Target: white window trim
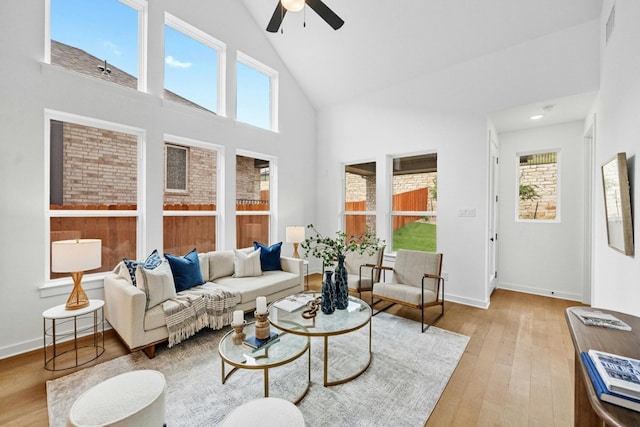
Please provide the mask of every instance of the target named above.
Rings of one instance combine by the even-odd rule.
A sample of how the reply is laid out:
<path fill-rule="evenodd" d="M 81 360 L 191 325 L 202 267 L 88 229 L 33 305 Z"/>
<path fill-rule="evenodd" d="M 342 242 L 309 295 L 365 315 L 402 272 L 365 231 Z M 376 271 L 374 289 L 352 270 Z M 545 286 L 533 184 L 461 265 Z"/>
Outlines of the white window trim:
<path fill-rule="evenodd" d="M 212 216 L 217 217 L 215 233 L 216 233 L 216 247 L 220 248 L 224 247 L 224 233 L 219 232 L 223 229 L 224 216 L 220 214 L 224 211 L 222 204 L 224 200 L 219 189 L 224 188 L 224 172 L 223 168 L 224 162 L 224 147 L 220 145 L 196 140 L 169 134 L 164 134 L 164 143 L 186 147 L 194 147 L 217 152 L 216 159 L 216 189 L 217 187 L 215 203 L 216 210 L 210 211 L 193 211 L 171 210 L 163 210 L 163 216 Z"/>
<path fill-rule="evenodd" d="M 144 129 L 134 127 L 54 110 L 44 109 L 44 116 L 44 183 L 45 187 L 44 198 L 45 222 L 44 226 L 46 243 L 43 278 L 45 278 L 43 283 L 39 288 L 42 296 L 58 295 L 57 291 L 50 291 L 55 288 L 67 287 L 73 283 L 70 277 L 55 279 L 49 279 L 51 253 L 50 252 L 50 222 L 52 217 L 76 217 L 80 216 L 93 217 L 137 217 L 136 238 L 137 243 L 136 252 L 138 257 L 144 252 L 145 246 L 144 221 L 146 210 L 143 202 L 146 198 L 146 162 L 145 155 L 146 133 Z M 50 126 L 52 120 L 99 128 L 117 132 L 126 133 L 137 137 L 137 155 L 138 159 L 137 166 L 137 210 L 97 210 L 93 211 L 55 210 L 50 210 L 50 157 L 51 153 Z M 88 282 L 101 280 L 108 272 L 102 272 L 83 276 Z"/>
<path fill-rule="evenodd" d="M 278 230 L 278 219 L 277 210 L 273 208 L 277 205 L 278 195 L 278 166 L 276 157 L 240 149 L 236 150 L 236 155 L 269 161 L 269 211 L 237 211 L 234 203 L 234 212 L 236 216 L 251 215 L 269 215 L 269 242 L 264 243 L 266 244 L 272 241 L 279 241 L 277 230 Z M 234 228 L 235 226 L 235 218 L 234 220 Z"/>
<path fill-rule="evenodd" d="M 237 61 L 256 70 L 261 73 L 266 75 L 270 80 L 270 130 L 274 132 L 279 132 L 279 100 L 279 73 L 274 69 L 266 65 L 245 53 L 239 50 L 237 52 Z M 237 89 L 236 91 L 236 105 L 237 103 Z M 236 112 L 235 120 L 238 121 Z"/>
<path fill-rule="evenodd" d="M 218 61 L 217 104 L 217 109 L 216 114 L 223 117 L 227 117 L 226 106 L 226 62 L 227 48 L 226 44 L 207 33 L 191 25 L 169 13 L 165 11 L 165 25 L 194 39 L 217 51 Z M 164 60 L 164 52 L 163 54 L 163 62 Z"/>
<path fill-rule="evenodd" d="M 148 80 L 147 71 L 148 47 L 148 5 L 146 0 L 117 0 L 120 2 L 138 11 L 138 28 L 137 32 L 138 46 L 138 67 L 137 90 L 146 93 Z M 45 0 L 44 11 L 45 15 L 44 34 L 44 55 L 43 62 L 51 65 L 51 0 Z"/>
<path fill-rule="evenodd" d="M 393 188 L 394 184 L 393 180 L 394 174 L 393 164 L 395 159 L 433 154 L 438 154 L 438 151 L 433 150 L 431 151 L 422 151 L 399 154 L 391 155 L 387 157 L 387 187 L 388 200 L 387 200 L 389 212 L 388 216 L 389 220 L 387 227 L 388 227 L 388 238 L 387 245 L 388 251 L 386 255 L 391 256 L 395 258 L 396 253 L 393 249 L 393 216 L 439 216 L 437 211 L 396 211 L 392 210 L 393 204 Z"/>
<path fill-rule="evenodd" d="M 515 163 L 516 171 L 515 175 L 516 179 L 515 188 L 515 223 L 522 223 L 547 224 L 561 223 L 561 149 L 557 148 L 545 149 L 528 151 L 516 152 L 516 159 Z M 520 157 L 528 155 L 541 154 L 552 152 L 556 153 L 557 174 L 556 201 L 556 217 L 553 219 L 519 219 L 519 199 L 520 169 Z"/>

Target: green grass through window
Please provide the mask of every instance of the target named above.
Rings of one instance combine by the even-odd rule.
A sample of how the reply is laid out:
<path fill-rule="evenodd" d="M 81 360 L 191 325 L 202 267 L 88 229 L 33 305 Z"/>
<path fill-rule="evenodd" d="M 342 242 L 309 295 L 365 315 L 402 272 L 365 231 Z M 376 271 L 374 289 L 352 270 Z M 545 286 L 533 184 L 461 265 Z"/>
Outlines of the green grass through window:
<path fill-rule="evenodd" d="M 419 222 L 412 222 L 414 223 L 409 223 L 394 231 L 393 238 L 393 252 L 400 248 L 432 252 L 436 252 L 436 224 L 431 224 Z"/>

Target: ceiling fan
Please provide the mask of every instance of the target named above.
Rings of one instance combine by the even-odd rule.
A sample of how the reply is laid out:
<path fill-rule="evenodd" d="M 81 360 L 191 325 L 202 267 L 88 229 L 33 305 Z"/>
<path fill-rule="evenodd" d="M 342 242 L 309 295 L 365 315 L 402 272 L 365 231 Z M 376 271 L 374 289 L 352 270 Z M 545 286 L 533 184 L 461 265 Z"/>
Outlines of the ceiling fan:
<path fill-rule="evenodd" d="M 340 29 L 345 22 L 337 15 L 321 0 L 279 0 L 271 19 L 266 29 L 269 32 L 276 33 L 280 27 L 287 11 L 291 11 L 293 12 L 301 10 L 305 4 L 309 6 L 313 10 L 335 30 Z"/>

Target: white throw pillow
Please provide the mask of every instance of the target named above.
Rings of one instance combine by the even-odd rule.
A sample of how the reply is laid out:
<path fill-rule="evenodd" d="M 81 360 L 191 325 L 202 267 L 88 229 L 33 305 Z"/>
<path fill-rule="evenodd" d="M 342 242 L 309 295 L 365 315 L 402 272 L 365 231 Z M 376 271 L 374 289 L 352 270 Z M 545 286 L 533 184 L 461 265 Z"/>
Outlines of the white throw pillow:
<path fill-rule="evenodd" d="M 260 260 L 260 249 L 248 253 L 234 249 L 234 273 L 233 277 L 239 278 L 242 277 L 250 277 L 262 275 Z"/>
<path fill-rule="evenodd" d="M 149 269 L 139 265 L 136 269 L 136 286 L 146 294 L 146 305 L 145 310 L 148 310 L 168 299 L 176 297 L 176 291 L 173 276 L 168 262 L 165 259 L 159 266 L 154 269 Z"/>

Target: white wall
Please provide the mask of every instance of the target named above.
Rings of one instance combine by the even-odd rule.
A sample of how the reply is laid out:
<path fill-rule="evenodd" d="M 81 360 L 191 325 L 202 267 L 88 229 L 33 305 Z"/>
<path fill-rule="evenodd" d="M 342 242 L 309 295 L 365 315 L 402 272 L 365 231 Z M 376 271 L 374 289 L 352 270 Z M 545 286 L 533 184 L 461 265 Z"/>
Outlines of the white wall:
<path fill-rule="evenodd" d="M 613 1 L 605 0 L 601 19 L 602 37 L 602 61 L 600 91 L 595 116 L 596 142 L 595 161 L 597 179 L 594 196 L 594 282 L 591 305 L 615 310 L 635 315 L 640 315 L 640 255 L 640 242 L 638 229 L 640 228 L 640 210 L 638 204 L 640 197 L 640 184 L 638 174 L 638 157 L 640 153 L 640 77 L 640 25 L 640 2 L 633 0 L 616 0 L 615 27 L 608 45 L 604 47 L 604 26 L 608 17 Z M 626 256 L 608 247 L 607 241 L 604 212 L 604 201 L 599 167 L 616 152 L 627 152 L 630 177 L 634 232 L 635 256 Z"/>
<path fill-rule="evenodd" d="M 376 159 L 379 173 L 388 174 L 385 165 L 386 154 L 401 155 L 424 151 L 438 151 L 438 250 L 444 253 L 443 269 L 449 273 L 446 291 L 448 299 L 485 308 L 489 303 L 487 284 L 487 238 L 488 169 L 487 116 L 490 112 L 536 101 L 597 90 L 598 80 L 598 23 L 594 21 L 434 73 L 392 86 L 344 104 L 321 109 L 318 113 L 317 190 L 318 219 L 316 224 L 321 232 L 331 233 L 340 227 L 339 214 L 341 207 L 341 164 Z M 389 242 L 388 207 L 382 202 L 388 191 L 382 188 L 383 178 L 378 184 L 378 233 Z M 457 217 L 460 208 L 476 208 L 476 217 Z"/>
<path fill-rule="evenodd" d="M 145 200 L 148 214 L 143 224 L 146 241 L 143 257 L 154 248 L 162 249 L 162 183 L 163 135 L 167 133 L 223 146 L 226 159 L 231 162 L 225 173 L 227 189 L 224 193 L 227 209 L 221 213 L 226 222 L 221 232 L 225 248 L 235 245 L 234 196 L 235 177 L 233 164 L 236 150 L 241 149 L 276 157 L 278 165 L 279 222 L 273 241 L 283 240 L 285 226 L 304 223 L 315 215 L 315 197 L 307 190 L 315 186 L 315 111 L 266 39 L 263 29 L 257 27 L 245 8 L 236 0 L 220 0 L 213 2 L 174 0 L 155 0 L 149 3 L 149 95 L 41 63 L 44 57 L 44 1 L 4 0 L 0 4 L 0 162 L 0 269 L 2 276 L 0 291 L 3 307 L 0 313 L 0 358 L 42 346 L 42 310 L 65 302 L 71 285 L 41 292 L 39 288 L 46 284 L 45 273 L 46 237 L 45 208 L 48 198 L 44 174 L 44 136 L 48 129 L 44 119 L 45 108 L 136 127 L 146 132 L 147 187 Z M 163 46 L 163 18 L 165 10 L 227 43 L 228 55 L 227 111 L 232 115 L 235 110 L 235 51 L 239 49 L 280 72 L 280 132 L 275 133 L 236 123 L 231 119 L 219 117 L 162 101 Z M 90 298 L 102 298 L 101 279 L 86 282 L 85 288 Z M 291 245 L 286 245 L 282 251 L 292 251 Z"/>
<path fill-rule="evenodd" d="M 500 288 L 581 301 L 583 284 L 584 218 L 584 159 L 583 122 L 572 122 L 559 125 L 499 134 L 500 146 L 500 188 L 499 193 L 500 207 L 498 280 Z M 515 221 L 518 208 L 518 157 L 521 152 L 544 151 L 559 151 L 558 221 Z"/>

